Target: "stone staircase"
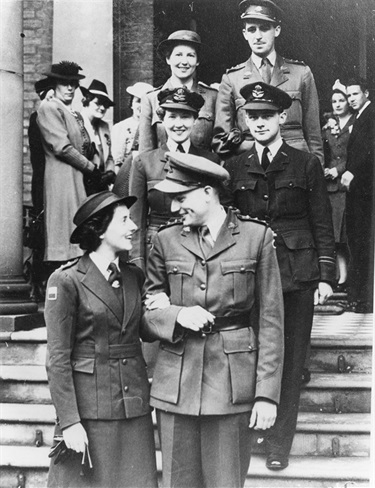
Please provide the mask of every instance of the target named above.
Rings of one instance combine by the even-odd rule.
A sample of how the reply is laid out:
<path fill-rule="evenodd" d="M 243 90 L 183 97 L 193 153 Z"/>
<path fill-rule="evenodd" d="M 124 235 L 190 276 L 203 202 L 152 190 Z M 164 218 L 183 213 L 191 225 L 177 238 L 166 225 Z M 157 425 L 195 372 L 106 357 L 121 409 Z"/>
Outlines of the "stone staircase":
<path fill-rule="evenodd" d="M 372 315 L 361 316 L 355 314 L 345 313 L 339 316 L 315 316 L 312 338 L 311 365 L 312 378 L 302 391 L 297 433 L 294 440 L 289 467 L 281 472 L 269 471 L 265 466 L 262 438 L 255 433 L 253 440 L 253 455 L 245 487 L 303 487 L 346 488 L 352 486 L 371 486 L 370 462 L 372 338 Z M 0 376 L 2 384 L 0 391 L 0 487 L 15 488 L 42 488 L 46 486 L 49 448 L 52 442 L 55 411 L 51 403 L 44 366 L 46 349 L 44 328 L 25 332 L 17 332 L 0 336 Z M 157 457 L 159 471 L 161 467 L 161 456 L 158 450 Z"/>

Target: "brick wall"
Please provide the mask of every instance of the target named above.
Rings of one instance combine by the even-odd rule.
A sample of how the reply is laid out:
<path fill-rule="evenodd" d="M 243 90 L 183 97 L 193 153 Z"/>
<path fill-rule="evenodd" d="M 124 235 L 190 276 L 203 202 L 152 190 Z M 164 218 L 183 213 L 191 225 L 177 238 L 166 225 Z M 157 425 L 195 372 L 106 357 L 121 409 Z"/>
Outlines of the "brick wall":
<path fill-rule="evenodd" d="M 46 71 L 50 66 L 52 62 L 52 39 L 53 17 L 53 0 L 23 0 L 23 22 L 24 44 L 24 133 L 23 152 L 24 156 L 23 161 L 23 181 L 24 185 L 23 190 L 23 198 L 24 204 L 31 205 L 31 178 L 32 174 L 30 162 L 29 150 L 27 132 L 30 114 L 38 108 L 39 102 L 39 98 L 34 89 L 34 82 L 44 77 L 40 74 Z"/>

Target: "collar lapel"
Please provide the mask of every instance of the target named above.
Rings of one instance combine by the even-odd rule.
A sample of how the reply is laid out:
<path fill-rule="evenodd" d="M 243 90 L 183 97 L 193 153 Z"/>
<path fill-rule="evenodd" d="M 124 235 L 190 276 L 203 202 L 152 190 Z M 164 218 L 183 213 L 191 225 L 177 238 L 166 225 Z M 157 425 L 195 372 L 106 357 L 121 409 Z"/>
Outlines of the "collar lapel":
<path fill-rule="evenodd" d="M 233 235 L 239 232 L 237 224 L 235 221 L 235 218 L 231 211 L 228 211 L 227 217 L 222 227 L 221 228 L 216 241 L 211 251 L 207 257 L 207 260 L 209 260 L 221 253 L 230 247 L 236 244 L 236 241 Z"/>
<path fill-rule="evenodd" d="M 123 288 L 124 310 L 123 317 L 122 330 L 124 330 L 130 319 L 134 311 L 137 300 L 137 284 L 136 280 L 131 271 L 126 264 L 120 262 L 120 267 L 122 276 L 123 284 Z"/>
<path fill-rule="evenodd" d="M 276 86 L 276 87 L 284 83 L 288 80 L 288 75 L 290 72 L 289 67 L 285 64 L 284 60 L 281 56 L 277 55 L 274 69 L 273 70 L 271 81 L 271 85 Z"/>
<path fill-rule="evenodd" d="M 258 157 L 257 152 L 255 149 L 255 144 L 251 149 L 249 155 L 245 164 L 248 168 L 247 172 L 250 173 L 260 174 L 264 175 L 264 171 L 261 165 Z"/>
<path fill-rule="evenodd" d="M 289 163 L 289 160 L 288 155 L 285 150 L 284 143 L 283 143 L 272 162 L 267 169 L 267 173 L 271 172 L 282 171 L 285 169 L 285 165 Z"/>
<path fill-rule="evenodd" d="M 191 227 L 186 227 L 182 229 L 181 234 L 184 237 L 181 241 L 182 246 L 186 248 L 186 249 L 200 258 L 203 259 L 205 258 L 200 247 L 198 237 L 198 232 L 194 229 L 189 228 Z"/>

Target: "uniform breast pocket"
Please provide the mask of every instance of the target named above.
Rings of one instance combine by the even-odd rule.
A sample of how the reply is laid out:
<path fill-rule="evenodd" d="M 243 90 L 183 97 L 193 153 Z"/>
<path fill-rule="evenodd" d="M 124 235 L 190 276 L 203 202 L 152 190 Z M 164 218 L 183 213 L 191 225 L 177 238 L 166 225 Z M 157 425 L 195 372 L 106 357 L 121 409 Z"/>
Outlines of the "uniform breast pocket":
<path fill-rule="evenodd" d="M 251 290 L 254 290 L 255 285 L 256 259 L 243 259 L 241 260 L 221 261 L 222 280 L 221 289 L 223 293 L 223 299 L 230 306 L 236 306 L 236 308 L 245 307 L 249 299 L 249 294 L 251 294 Z"/>
<path fill-rule="evenodd" d="M 291 107 L 287 111 L 287 125 L 289 125 L 301 127 L 302 117 L 302 96 L 301 92 L 297 90 L 298 91 L 287 91 L 288 95 L 292 98 L 292 103 Z"/>
<path fill-rule="evenodd" d="M 276 207 L 278 210 L 279 215 L 288 215 L 290 216 L 307 212 L 307 185 L 306 178 L 300 178 L 292 177 L 290 178 L 275 181 L 276 203 Z"/>
<path fill-rule="evenodd" d="M 235 404 L 249 403 L 254 400 L 256 383 L 257 348 L 257 340 L 252 328 L 246 328 L 233 331 L 227 331 L 221 332 L 224 350 L 228 360 L 231 385 L 232 403 Z"/>
<path fill-rule="evenodd" d="M 192 278 L 195 265 L 195 262 L 166 261 L 166 269 L 169 283 L 171 298 L 171 303 L 178 305 L 186 304 L 186 300 L 193 296 L 194 289 L 193 280 Z"/>
<path fill-rule="evenodd" d="M 242 214 L 247 215 L 252 215 L 257 214 L 257 206 L 256 190 L 258 182 L 257 180 L 249 179 L 238 179 L 233 182 L 234 205 L 238 208 Z"/>

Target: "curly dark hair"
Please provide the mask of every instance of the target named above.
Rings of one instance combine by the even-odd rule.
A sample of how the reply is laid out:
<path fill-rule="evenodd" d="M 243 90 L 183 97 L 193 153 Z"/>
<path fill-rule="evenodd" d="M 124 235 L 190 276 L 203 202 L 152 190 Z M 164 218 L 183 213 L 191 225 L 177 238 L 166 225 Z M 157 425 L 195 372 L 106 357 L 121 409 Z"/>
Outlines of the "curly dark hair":
<path fill-rule="evenodd" d="M 115 209 L 119 204 L 115 203 L 96 213 L 94 216 L 83 223 L 78 236 L 79 244 L 80 248 L 86 251 L 91 252 L 96 251 L 102 242 L 100 237 L 107 229 L 113 217 Z"/>

